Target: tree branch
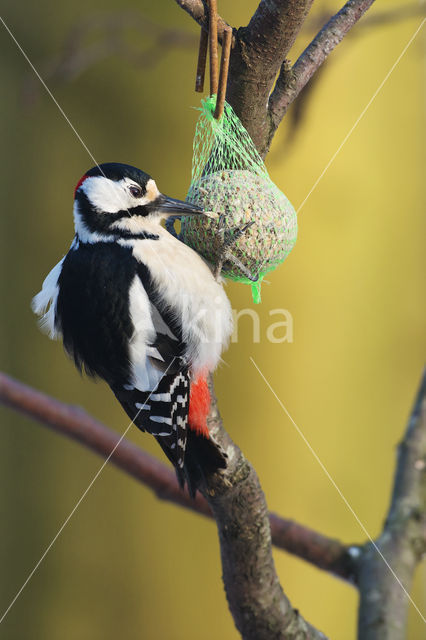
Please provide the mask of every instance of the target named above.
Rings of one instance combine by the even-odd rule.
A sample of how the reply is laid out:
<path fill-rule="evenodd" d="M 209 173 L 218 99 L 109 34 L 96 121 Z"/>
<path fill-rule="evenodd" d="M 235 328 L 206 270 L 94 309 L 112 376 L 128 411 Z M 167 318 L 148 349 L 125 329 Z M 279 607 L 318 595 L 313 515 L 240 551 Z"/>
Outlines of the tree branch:
<path fill-rule="evenodd" d="M 209 16 L 207 8 L 202 0 L 175 0 L 178 5 L 185 11 L 201 26 L 206 30 L 208 30 Z M 217 29 L 219 42 L 222 42 L 224 28 L 230 26 L 218 14 Z"/>
<path fill-rule="evenodd" d="M 269 518 L 273 545 L 310 563 L 316 567 L 332 574 L 352 584 L 356 584 L 356 566 L 352 553 L 354 545 L 345 545 L 336 539 L 329 538 L 309 528 L 270 512 Z"/>
<path fill-rule="evenodd" d="M 254 469 L 231 439 L 225 430 L 218 410 L 211 377 L 210 390 L 212 397 L 212 407 L 208 421 L 210 435 L 226 451 L 228 458 L 227 469 L 206 477 L 201 489 L 212 510 L 218 528 L 223 572 L 223 580 L 229 605 L 234 621 L 244 640 L 268 640 L 325 639 L 324 635 L 304 620 L 297 610 L 293 609 L 279 582 L 272 555 L 270 525 L 265 497 Z"/>
<path fill-rule="evenodd" d="M 375 543 L 409 594 L 415 568 L 426 551 L 426 373 L 425 371 L 405 435 L 398 449 L 398 458 L 391 503 L 382 534 Z M 359 638 L 363 640 L 400 640 L 404 639 L 409 600 L 402 588 L 373 545 L 367 544 L 363 547 L 358 563 L 358 576 L 360 592 L 359 625 Z"/>
<path fill-rule="evenodd" d="M 284 58 L 292 47 L 314 0 L 262 0 L 247 27 L 243 31 L 245 41 L 250 43 L 250 48 L 259 55 L 262 54 L 262 66 L 268 68 L 277 64 L 276 56 Z"/>
<path fill-rule="evenodd" d="M 251 136 L 260 154 L 264 157 L 268 150 L 274 134 L 289 106 L 331 52 L 371 5 L 374 0 L 349 0 L 317 35 L 292 68 L 286 58 L 304 22 L 313 0 L 262 0 L 248 25 L 235 31 L 228 79 L 227 100 L 232 106 Z M 201 25 L 208 27 L 207 12 L 201 0 L 175 0 Z M 224 22 L 221 18 L 219 24 L 220 39 L 223 32 Z"/>
<path fill-rule="evenodd" d="M 301 55 L 293 67 L 289 68 L 287 61 L 283 63 L 276 85 L 269 102 L 269 111 L 271 118 L 270 140 L 290 105 L 329 55 L 372 4 L 375 0 L 349 0 L 337 14 L 331 18 Z"/>
<path fill-rule="evenodd" d="M 105 459 L 111 454 L 119 439 L 116 433 L 92 417 L 79 407 L 67 405 L 22 383 L 0 372 L 0 403 L 28 416 L 87 447 Z M 351 581 L 353 572 L 350 555 L 346 546 L 336 540 L 330 539 L 308 528 L 274 514 L 270 514 L 271 534 L 275 546 L 343 579 Z M 198 493 L 196 499 L 192 500 L 187 492 L 181 491 L 172 470 L 124 438 L 112 455 L 110 461 L 116 466 L 135 478 L 153 491 L 158 498 L 168 501 L 208 517 L 212 517 L 211 509 L 205 499 Z"/>
<path fill-rule="evenodd" d="M 210 509 L 200 495 L 193 502 L 187 493 L 180 490 L 172 470 L 128 441 L 123 439 L 118 447 L 114 450 L 119 439 L 119 435 L 92 417 L 80 407 L 67 405 L 28 386 L 0 372 L 0 403 L 28 416 L 87 447 L 104 458 L 108 457 L 112 451 L 111 462 L 153 490 L 159 498 L 175 503 L 205 515 L 211 516 Z"/>
<path fill-rule="evenodd" d="M 313 0 L 262 0 L 259 5 L 248 26 L 234 31 L 233 45 L 231 53 L 227 92 L 227 100 L 232 106 L 248 131 L 261 154 L 266 154 L 270 132 L 270 117 L 267 110 L 268 98 L 285 56 L 291 47 L 305 19 Z M 202 0 L 175 0 L 177 4 L 193 17 L 203 28 L 208 28 L 208 13 Z M 223 30 L 226 23 L 219 17 L 218 24 L 218 39 L 222 41 Z"/>
<path fill-rule="evenodd" d="M 252 138 L 261 156 L 266 155 L 270 143 L 271 131 L 270 117 L 267 106 L 270 94 L 283 61 L 294 42 L 302 26 L 313 0 L 262 0 L 247 27 L 240 28 L 235 34 L 235 44 L 232 50 L 228 83 L 227 100 L 232 106 Z"/>

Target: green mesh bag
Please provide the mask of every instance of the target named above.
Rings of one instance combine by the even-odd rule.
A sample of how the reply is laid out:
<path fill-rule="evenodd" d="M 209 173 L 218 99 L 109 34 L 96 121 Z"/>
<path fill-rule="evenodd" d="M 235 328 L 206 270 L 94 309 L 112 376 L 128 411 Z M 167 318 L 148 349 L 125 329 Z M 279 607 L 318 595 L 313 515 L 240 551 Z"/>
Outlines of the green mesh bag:
<path fill-rule="evenodd" d="M 214 213 L 219 217 L 212 218 L 193 216 L 183 217 L 181 221 L 181 239 L 215 266 L 223 259 L 222 274 L 228 278 L 252 285 L 254 303 L 260 302 L 260 284 L 266 273 L 276 268 L 289 254 L 295 243 L 297 235 L 297 219 L 295 210 L 287 198 L 271 180 L 265 166 L 250 137 L 231 107 L 226 102 L 223 115 L 218 122 L 214 117 L 216 95 L 203 99 L 194 139 L 191 183 L 186 200 Z M 239 236 L 238 230 L 246 228 Z M 225 245 L 228 249 L 224 254 Z"/>

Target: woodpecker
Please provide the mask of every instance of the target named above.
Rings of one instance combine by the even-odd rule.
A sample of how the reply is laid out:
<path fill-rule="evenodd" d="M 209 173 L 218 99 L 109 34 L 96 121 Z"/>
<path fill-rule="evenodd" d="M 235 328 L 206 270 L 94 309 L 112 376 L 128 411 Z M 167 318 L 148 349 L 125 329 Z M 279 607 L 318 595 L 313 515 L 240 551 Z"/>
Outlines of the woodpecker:
<path fill-rule="evenodd" d="M 200 207 L 162 195 L 150 175 L 132 166 L 116 163 L 104 163 L 86 172 L 76 185 L 73 208 L 75 236 L 67 254 L 48 274 L 39 293 L 33 298 L 32 308 L 41 318 L 41 325 L 53 339 L 62 337 L 65 349 L 81 372 L 105 380 L 128 415 L 138 428 L 153 435 L 175 468 L 182 488 L 186 481 L 193 497 L 202 475 L 226 467 L 226 455 L 210 437 L 206 420 L 210 405 L 206 376 L 215 369 L 232 332 L 232 316 L 230 304 L 221 284 L 214 277 L 209 267 L 198 254 L 170 234 L 161 224 L 161 220 L 171 215 L 204 215 Z"/>

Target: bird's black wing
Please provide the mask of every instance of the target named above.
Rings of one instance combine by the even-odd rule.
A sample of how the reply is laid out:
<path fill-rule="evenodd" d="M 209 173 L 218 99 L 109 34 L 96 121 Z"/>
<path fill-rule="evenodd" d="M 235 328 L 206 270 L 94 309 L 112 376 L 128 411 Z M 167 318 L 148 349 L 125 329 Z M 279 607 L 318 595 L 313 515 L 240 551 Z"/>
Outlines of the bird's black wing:
<path fill-rule="evenodd" d="M 190 378 L 187 365 L 184 359 L 185 345 L 183 341 L 181 328 L 162 302 L 155 287 L 147 267 L 138 262 L 137 273 L 150 301 L 150 315 L 156 332 L 155 337 L 148 346 L 146 366 L 148 377 L 156 381 L 154 388 L 140 390 L 130 380 L 128 384 L 111 385 L 116 396 L 129 416 L 140 429 L 153 435 L 177 470 L 179 480 L 182 485 L 185 478 L 184 469 L 187 434 L 190 388 Z"/>

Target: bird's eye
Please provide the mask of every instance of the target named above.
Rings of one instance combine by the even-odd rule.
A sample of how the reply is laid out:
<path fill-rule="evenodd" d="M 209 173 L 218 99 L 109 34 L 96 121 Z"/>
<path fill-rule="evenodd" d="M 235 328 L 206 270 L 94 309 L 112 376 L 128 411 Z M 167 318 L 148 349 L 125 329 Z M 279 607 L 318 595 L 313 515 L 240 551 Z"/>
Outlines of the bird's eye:
<path fill-rule="evenodd" d="M 129 188 L 129 190 L 132 196 L 136 198 L 139 198 L 143 196 L 143 192 L 141 187 L 135 185 L 131 185 Z"/>

